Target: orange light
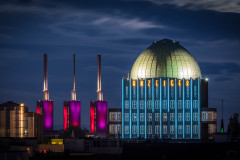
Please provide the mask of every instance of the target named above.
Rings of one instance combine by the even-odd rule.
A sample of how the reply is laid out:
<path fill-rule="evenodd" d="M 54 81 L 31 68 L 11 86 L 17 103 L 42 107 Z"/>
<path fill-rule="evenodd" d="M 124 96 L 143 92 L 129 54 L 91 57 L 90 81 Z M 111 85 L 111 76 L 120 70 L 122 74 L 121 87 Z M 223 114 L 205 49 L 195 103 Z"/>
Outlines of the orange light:
<path fill-rule="evenodd" d="M 178 80 L 178 86 L 181 86 L 181 80 Z"/>
<path fill-rule="evenodd" d="M 170 83 L 173 88 L 174 85 L 174 80 L 170 80 Z"/>
<path fill-rule="evenodd" d="M 132 81 L 132 86 L 135 87 L 136 85 L 136 81 Z"/>
<path fill-rule="evenodd" d="M 23 105 L 24 107 L 24 103 L 20 103 L 21 108 Z"/>
<path fill-rule="evenodd" d="M 140 82 L 140 87 L 143 87 L 144 85 L 144 81 L 142 79 Z"/>
<path fill-rule="evenodd" d="M 148 80 L 148 86 L 151 86 L 151 80 Z"/>
<path fill-rule="evenodd" d="M 189 80 L 186 80 L 186 86 L 189 86 Z"/>
<path fill-rule="evenodd" d="M 155 86 L 159 86 L 158 81 L 157 79 L 155 82 Z"/>
<path fill-rule="evenodd" d="M 45 154 L 48 152 L 44 149 L 43 152 Z"/>
<path fill-rule="evenodd" d="M 163 85 L 165 88 L 166 84 L 166 80 L 163 80 Z"/>

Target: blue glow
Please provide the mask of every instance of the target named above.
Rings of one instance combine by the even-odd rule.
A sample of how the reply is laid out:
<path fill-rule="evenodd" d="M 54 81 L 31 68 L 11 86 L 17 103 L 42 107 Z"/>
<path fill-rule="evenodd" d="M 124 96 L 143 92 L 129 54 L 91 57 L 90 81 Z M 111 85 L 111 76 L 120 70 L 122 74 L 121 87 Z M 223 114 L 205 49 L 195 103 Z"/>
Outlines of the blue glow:
<path fill-rule="evenodd" d="M 160 95 L 159 93 L 160 97 L 160 138 L 162 138 L 162 79 L 161 77 L 159 81 L 160 83 L 159 82 L 160 90 Z"/>
<path fill-rule="evenodd" d="M 147 79 L 145 79 L 145 86 L 144 84 L 145 88 L 145 118 L 144 116 L 145 120 L 145 132 L 144 130 L 145 134 L 145 139 L 147 139 Z"/>
<path fill-rule="evenodd" d="M 124 130 L 125 132 L 124 123 L 125 119 L 124 118 L 124 92 L 125 94 L 124 89 L 124 79 L 122 79 L 122 137 L 124 140 L 124 132 L 125 134 Z"/>
<path fill-rule="evenodd" d="M 155 129 L 155 125 L 154 127 L 155 123 L 155 115 L 154 108 L 155 110 L 154 104 L 155 100 L 154 102 L 155 97 L 154 90 L 155 83 L 154 82 L 154 78 L 152 78 L 152 85 L 151 83 L 152 87 L 152 130 L 154 130 L 155 132 L 152 132 L 152 134 L 155 134 L 156 132 Z"/>
<path fill-rule="evenodd" d="M 198 139 L 200 139 L 201 133 L 200 121 L 201 117 L 200 104 L 200 78 L 198 78 Z"/>
<path fill-rule="evenodd" d="M 193 121 L 192 123 L 193 117 L 192 119 L 193 113 L 193 107 L 192 109 L 193 105 L 192 107 L 193 100 L 192 93 L 192 89 L 193 83 L 192 82 L 192 78 L 190 78 L 190 126 L 191 140 L 193 137 L 193 131 L 192 133 L 193 127 Z"/>
<path fill-rule="evenodd" d="M 130 92 L 129 99 L 129 137 L 131 140 L 132 136 L 132 82 L 131 84 L 132 81 L 130 77 L 129 82 L 129 87 L 130 91 L 129 94 Z"/>
<path fill-rule="evenodd" d="M 177 111 L 177 79 L 176 78 L 174 79 L 175 83 L 175 139 L 177 139 L 177 126 L 178 122 Z"/>
<path fill-rule="evenodd" d="M 140 124 L 139 119 L 139 79 L 137 79 L 137 139 L 139 136 L 139 131 L 140 127 L 139 124 L 140 126 L 139 122 Z"/>
<path fill-rule="evenodd" d="M 167 116 L 168 122 L 167 120 L 168 124 L 167 132 L 168 134 L 168 138 L 170 138 L 170 91 L 169 82 L 169 78 L 167 78 L 167 113 L 168 111 Z"/>
<path fill-rule="evenodd" d="M 182 79 L 182 86 L 183 90 L 182 88 L 183 94 L 183 98 L 182 96 L 183 103 L 182 101 L 183 107 L 182 105 L 183 111 L 183 140 L 185 137 L 185 79 Z"/>

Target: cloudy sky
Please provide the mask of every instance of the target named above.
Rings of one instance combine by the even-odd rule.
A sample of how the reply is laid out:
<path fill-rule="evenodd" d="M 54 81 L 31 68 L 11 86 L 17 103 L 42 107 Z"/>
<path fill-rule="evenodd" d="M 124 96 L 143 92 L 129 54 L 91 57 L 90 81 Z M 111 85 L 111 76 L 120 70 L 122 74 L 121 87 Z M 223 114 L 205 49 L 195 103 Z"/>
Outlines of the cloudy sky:
<path fill-rule="evenodd" d="M 70 100 L 70 95 L 72 88 L 72 54 L 76 52 L 76 76 L 77 98 L 82 101 L 82 127 L 89 127 L 89 100 L 96 100 L 96 68 L 97 54 L 102 54 L 102 85 L 104 97 L 109 103 L 109 108 L 121 108 L 121 78 L 126 77 L 138 55 L 155 41 L 167 38 L 180 42 L 195 58 L 199 63 L 203 77 L 209 79 L 209 107 L 218 108 L 218 127 L 220 123 L 221 99 L 224 98 L 224 118 L 226 127 L 229 117 L 235 112 L 240 113 L 240 28 L 240 0 L 204 0 L 196 2 L 189 0 L 144 0 L 104 0 L 89 1 L 57 0 L 50 1 L 44 0 L 1 0 L 0 6 L 0 104 L 10 100 L 18 103 L 23 102 L 32 111 L 36 111 L 36 100 L 42 99 L 43 81 L 43 53 L 48 53 L 48 71 L 50 99 L 54 100 L 54 129 L 63 128 L 63 100 Z"/>

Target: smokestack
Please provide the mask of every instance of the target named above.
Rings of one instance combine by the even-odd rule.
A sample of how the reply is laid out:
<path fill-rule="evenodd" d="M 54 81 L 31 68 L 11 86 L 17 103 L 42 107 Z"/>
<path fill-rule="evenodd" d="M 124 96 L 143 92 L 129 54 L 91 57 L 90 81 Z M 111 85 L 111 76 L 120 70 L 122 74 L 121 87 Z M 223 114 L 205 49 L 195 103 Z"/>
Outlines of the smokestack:
<path fill-rule="evenodd" d="M 224 133 L 224 127 L 223 114 L 223 98 L 222 101 L 222 115 L 221 124 L 221 128 L 220 133 Z"/>
<path fill-rule="evenodd" d="M 102 101 L 103 99 L 103 94 L 101 88 L 101 55 L 98 55 L 97 58 L 97 64 L 98 68 L 97 73 L 97 99 L 98 101 Z"/>
<path fill-rule="evenodd" d="M 76 100 L 76 96 L 75 83 L 75 52 L 73 55 L 73 89 L 71 94 L 71 98 L 72 100 Z"/>
<path fill-rule="evenodd" d="M 47 55 L 45 52 L 44 57 L 44 85 L 43 92 L 44 96 L 43 99 L 45 100 L 49 100 L 48 84 L 47 73 Z"/>

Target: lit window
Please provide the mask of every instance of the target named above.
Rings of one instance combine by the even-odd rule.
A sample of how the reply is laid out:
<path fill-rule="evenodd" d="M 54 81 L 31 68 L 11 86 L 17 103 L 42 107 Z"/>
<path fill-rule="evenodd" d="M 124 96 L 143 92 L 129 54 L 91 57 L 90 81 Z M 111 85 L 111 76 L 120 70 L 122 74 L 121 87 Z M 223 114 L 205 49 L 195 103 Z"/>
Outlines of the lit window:
<path fill-rule="evenodd" d="M 170 108 L 173 109 L 175 108 L 175 102 L 176 101 L 172 100 L 170 102 Z"/>
<path fill-rule="evenodd" d="M 144 119 L 144 113 L 140 113 L 140 121 L 142 121 L 143 123 Z"/>
<path fill-rule="evenodd" d="M 197 121 L 198 119 L 198 113 L 193 113 L 193 121 Z"/>
<path fill-rule="evenodd" d="M 198 134 L 198 126 L 197 125 L 193 125 L 193 134 Z"/>
<path fill-rule="evenodd" d="M 186 134 L 190 134 L 190 125 L 186 125 Z"/>
<path fill-rule="evenodd" d="M 174 121 L 175 120 L 174 113 L 170 113 L 170 121 Z"/>
<path fill-rule="evenodd" d="M 117 120 L 121 120 L 121 113 L 117 113 Z"/>
<path fill-rule="evenodd" d="M 175 133 L 175 129 L 174 125 L 170 125 L 170 134 L 174 134 Z"/>
<path fill-rule="evenodd" d="M 163 134 L 167 134 L 167 125 L 163 125 Z"/>
<path fill-rule="evenodd" d="M 132 120 L 133 122 L 137 121 L 137 114 L 136 113 L 132 113 Z"/>
<path fill-rule="evenodd" d="M 159 134 L 159 125 L 156 125 L 155 128 L 155 134 Z"/>
<path fill-rule="evenodd" d="M 163 121 L 167 121 L 167 113 L 163 113 Z"/>
<path fill-rule="evenodd" d="M 159 121 L 160 119 L 159 115 L 161 114 L 159 113 L 155 113 L 155 121 Z"/>
<path fill-rule="evenodd" d="M 155 103 L 155 108 L 158 109 L 159 109 L 159 100 L 156 100 Z"/>
<path fill-rule="evenodd" d="M 202 120 L 207 120 L 207 113 L 206 112 L 202 112 Z"/>
<path fill-rule="evenodd" d="M 193 103 L 193 108 L 198 108 L 198 100 L 194 100 Z"/>
<path fill-rule="evenodd" d="M 190 100 L 186 100 L 185 104 L 185 108 L 188 109 L 190 108 Z"/>
<path fill-rule="evenodd" d="M 167 109 L 167 100 L 163 100 L 163 109 Z"/>
<path fill-rule="evenodd" d="M 129 113 L 125 113 L 125 121 L 129 121 Z"/>
<path fill-rule="evenodd" d="M 213 115 L 212 112 L 208 112 L 208 117 L 207 118 L 208 120 L 212 120 Z"/>
<path fill-rule="evenodd" d="M 127 99 L 125 102 L 125 109 L 129 109 L 129 101 Z"/>
<path fill-rule="evenodd" d="M 182 109 L 182 100 L 178 100 L 178 109 Z"/>
<path fill-rule="evenodd" d="M 147 119 L 148 121 L 152 121 L 152 113 L 148 113 L 147 115 Z"/>

